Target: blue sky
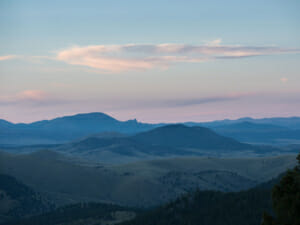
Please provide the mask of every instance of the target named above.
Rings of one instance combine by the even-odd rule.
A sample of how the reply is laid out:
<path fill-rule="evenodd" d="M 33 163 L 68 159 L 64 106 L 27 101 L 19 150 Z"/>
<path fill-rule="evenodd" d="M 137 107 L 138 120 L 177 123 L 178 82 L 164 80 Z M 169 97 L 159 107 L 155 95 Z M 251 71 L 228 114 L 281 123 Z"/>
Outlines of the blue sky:
<path fill-rule="evenodd" d="M 11 1 L 1 0 L 0 5 L 0 118 L 16 122 L 27 122 L 82 112 L 99 111 L 108 113 L 122 120 L 134 118 L 148 122 L 170 121 L 177 122 L 190 120 L 199 121 L 248 116 L 257 117 L 284 116 L 300 116 L 300 69 L 299 64 L 300 56 L 299 1 L 130 1 Z"/>

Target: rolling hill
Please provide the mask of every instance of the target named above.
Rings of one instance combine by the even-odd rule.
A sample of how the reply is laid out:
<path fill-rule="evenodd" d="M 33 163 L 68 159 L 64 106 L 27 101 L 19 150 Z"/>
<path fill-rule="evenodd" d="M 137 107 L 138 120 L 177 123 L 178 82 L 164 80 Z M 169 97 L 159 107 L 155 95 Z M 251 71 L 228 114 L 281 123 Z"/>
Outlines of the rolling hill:
<path fill-rule="evenodd" d="M 233 139 L 222 136 L 207 128 L 201 127 L 189 127 L 179 124 L 174 125 L 168 125 L 152 129 L 152 130 L 129 136 L 104 136 L 99 135 L 93 136 L 66 144 L 54 147 L 53 150 L 89 160 L 105 163 L 112 163 L 129 162 L 148 159 L 152 159 L 164 157 L 185 156 L 228 156 L 232 157 L 242 155 L 270 155 L 281 149 L 255 146 L 238 142 Z"/>
<path fill-rule="evenodd" d="M 201 127 L 188 127 L 184 125 L 180 124 L 174 125 L 169 125 L 161 127 L 148 131 L 140 133 L 134 136 L 133 139 L 143 143 L 149 144 L 153 146 L 157 145 L 176 148 L 180 148 L 189 149 L 189 148 L 196 149 L 230 150 L 231 151 L 245 149 L 252 149 L 253 146 L 246 144 L 240 143 L 230 138 L 219 135 L 211 130 L 207 128 Z"/>
<path fill-rule="evenodd" d="M 296 164 L 295 155 L 290 155 L 273 157 L 249 158 L 234 158 L 186 157 L 144 161 L 119 165 L 109 165 L 85 163 L 80 163 L 71 158 L 66 158 L 66 156 L 50 151 L 43 151 L 30 154 L 18 155 L 9 154 L 0 152 L 0 168 L 3 173 L 13 176 L 25 184 L 44 195 L 54 200 L 56 204 L 61 205 L 70 204 L 82 201 L 99 201 L 134 206 L 152 206 L 157 205 L 175 198 L 188 191 L 197 189 L 204 190 L 235 191 L 244 190 L 275 177 L 287 169 L 292 167 Z"/>
<path fill-rule="evenodd" d="M 126 135 L 114 132 L 109 132 L 99 133 L 82 138 L 79 138 L 71 142 L 63 144 L 48 145 L 18 146 L 2 147 L 6 152 L 17 153 L 32 152 L 44 149 L 48 149 L 85 160 L 110 164 L 127 163 L 142 160 L 181 156 L 200 156 L 223 157 L 234 157 L 247 156 L 251 157 L 260 156 L 266 156 L 282 154 L 293 153 L 296 148 L 280 148 L 265 146 L 258 146 L 242 143 L 230 138 L 220 135 L 208 128 L 200 127 L 190 127 L 180 124 L 162 126 L 148 131 L 132 135 Z"/>

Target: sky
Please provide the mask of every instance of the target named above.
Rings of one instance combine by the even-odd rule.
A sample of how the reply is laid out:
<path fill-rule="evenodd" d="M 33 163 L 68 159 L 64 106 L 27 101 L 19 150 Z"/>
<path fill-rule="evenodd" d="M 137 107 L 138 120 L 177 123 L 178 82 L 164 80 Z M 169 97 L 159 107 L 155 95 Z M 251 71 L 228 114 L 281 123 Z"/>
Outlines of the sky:
<path fill-rule="evenodd" d="M 30 122 L 80 113 L 97 112 L 104 112 L 120 120 L 136 119 L 145 122 L 165 122 L 206 121 L 230 118 L 251 117 L 255 118 L 300 116 L 300 0 L 279 0 L 223 1 L 219 0 L 201 1 L 166 1 L 162 0 L 142 1 L 76 1 L 0 0 L 0 118 L 13 122 Z"/>

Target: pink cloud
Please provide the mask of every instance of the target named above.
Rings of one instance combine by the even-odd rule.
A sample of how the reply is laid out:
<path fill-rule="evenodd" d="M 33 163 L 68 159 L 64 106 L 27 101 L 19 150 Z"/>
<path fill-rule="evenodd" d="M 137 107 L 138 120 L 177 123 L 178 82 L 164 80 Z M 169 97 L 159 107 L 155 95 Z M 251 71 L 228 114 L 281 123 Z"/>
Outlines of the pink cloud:
<path fill-rule="evenodd" d="M 91 46 L 86 48 L 78 48 L 78 47 L 63 51 L 58 53 L 57 59 L 68 63 L 74 65 L 80 65 L 87 66 L 92 68 L 101 69 L 107 71 L 116 72 L 130 70 L 144 69 L 148 69 L 152 67 L 152 63 L 141 60 L 135 59 L 125 59 L 108 57 L 104 57 L 98 54 L 103 52 L 107 52 L 109 50 L 101 46 Z M 113 52 L 115 48 L 108 48 Z"/>
<path fill-rule="evenodd" d="M 288 78 L 284 77 L 283 77 L 280 79 L 282 83 L 286 83 L 288 80 Z"/>
<path fill-rule="evenodd" d="M 0 56 L 0 61 L 9 60 L 14 59 L 19 57 L 15 55 L 7 55 L 5 56 Z"/>
<path fill-rule="evenodd" d="M 132 70 L 145 70 L 153 68 L 165 68 L 175 63 L 197 63 L 212 60 L 239 58 L 266 55 L 268 55 L 299 53 L 300 49 L 293 49 L 274 47 L 246 46 L 230 45 L 221 45 L 221 39 L 218 39 L 204 45 L 168 44 L 136 44 L 114 45 L 98 45 L 69 48 L 58 52 L 56 56 L 57 60 L 73 65 L 87 66 L 88 67 L 110 72 L 122 72 Z"/>
<path fill-rule="evenodd" d="M 26 90 L 21 92 L 16 95 L 16 98 L 22 100 L 42 100 L 46 98 L 47 96 L 47 95 L 44 91 L 38 90 Z"/>
<path fill-rule="evenodd" d="M 45 92 L 40 90 L 25 90 L 14 94 L 3 96 L 0 97 L 0 104 L 6 105 L 13 104 L 28 103 L 41 102 L 49 99 L 49 95 Z"/>

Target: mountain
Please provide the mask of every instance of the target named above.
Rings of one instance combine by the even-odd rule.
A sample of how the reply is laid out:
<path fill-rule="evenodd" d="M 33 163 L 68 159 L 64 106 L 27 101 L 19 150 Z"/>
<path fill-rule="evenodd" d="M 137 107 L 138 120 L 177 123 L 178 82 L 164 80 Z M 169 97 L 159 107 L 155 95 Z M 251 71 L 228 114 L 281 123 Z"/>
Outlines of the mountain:
<path fill-rule="evenodd" d="M 140 133 L 132 137 L 137 141 L 149 144 L 153 146 L 157 145 L 177 148 L 194 149 L 202 149 L 211 150 L 209 149 L 218 150 L 230 150 L 230 151 L 246 149 L 252 149 L 253 146 L 246 144 L 240 143 L 230 138 L 219 135 L 211 130 L 207 128 L 201 127 L 188 127 L 184 125 L 180 124 L 174 125 L 169 125 L 161 127 L 145 132 Z"/>
<path fill-rule="evenodd" d="M 49 144 L 57 144 L 64 143 L 103 132 L 108 133 L 120 133 L 128 135 L 136 134 L 140 132 L 144 132 L 156 128 L 167 125 L 168 124 L 152 124 L 142 123 L 135 120 L 121 121 L 117 120 L 110 116 L 103 113 L 88 113 L 84 114 L 79 114 L 71 116 L 60 117 L 55 119 L 39 121 L 27 124 L 22 123 L 14 124 L 4 120 L 0 120 L 0 146 L 17 146 L 26 145 Z M 268 144 L 295 144 L 300 143 L 299 132 L 300 134 L 300 117 L 291 117 L 289 118 L 266 118 L 262 119 L 242 118 L 235 120 L 224 120 L 208 122 L 186 122 L 185 125 L 190 127 L 197 126 L 211 128 L 219 134 L 233 138 L 243 142 L 244 141 L 251 143 Z"/>
<path fill-rule="evenodd" d="M 271 157 L 247 158 L 230 158 L 194 157 L 182 157 L 141 161 L 127 164 L 109 165 L 80 161 L 65 156 L 56 152 L 48 151 L 42 151 L 29 154 L 20 154 L 16 155 L 0 152 L 0 164 L 1 172 L 17 178 L 19 180 L 26 185 L 30 186 L 35 191 L 53 200 L 58 205 L 73 204 L 79 202 L 102 202 L 133 206 L 148 207 L 167 202 L 189 191 L 197 189 L 203 190 L 232 191 L 238 191 L 247 189 L 272 178 L 283 172 L 288 168 L 292 168 L 296 163 L 295 155 L 290 155 Z"/>
<path fill-rule="evenodd" d="M 0 174 L 0 223 L 6 222 L 12 220 L 24 217 L 26 217 L 42 213 L 52 210 L 55 206 L 50 201 L 44 198 L 29 187 L 25 185 L 11 176 L 4 174 Z"/>
<path fill-rule="evenodd" d="M 79 114 L 72 116 L 67 116 L 58 118 L 51 120 L 45 120 L 27 124 L 13 124 L 6 121 L 0 121 L 0 144 L 5 145 L 21 145 L 44 144 L 62 143 L 93 134 L 103 132 L 118 132 L 127 134 L 131 134 L 151 129 L 157 125 L 154 125 L 137 122 L 136 120 L 119 121 L 103 113 L 90 113 L 86 114 Z"/>

